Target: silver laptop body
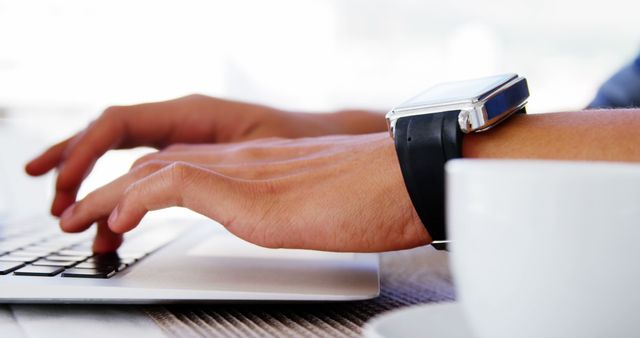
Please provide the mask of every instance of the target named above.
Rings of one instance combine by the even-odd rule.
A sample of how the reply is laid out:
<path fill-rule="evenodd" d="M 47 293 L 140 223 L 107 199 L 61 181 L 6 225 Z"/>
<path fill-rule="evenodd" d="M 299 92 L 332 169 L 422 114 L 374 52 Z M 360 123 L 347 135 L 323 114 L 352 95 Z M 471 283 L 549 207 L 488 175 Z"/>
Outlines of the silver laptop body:
<path fill-rule="evenodd" d="M 43 144 L 28 146 L 23 132 L 0 118 L 0 148 L 3 158 L 0 166 L 0 205 L 0 217 L 0 303 L 155 303 L 265 301 L 341 301 L 369 299 L 379 295 L 379 263 L 377 254 L 332 253 L 302 250 L 266 249 L 239 240 L 214 221 L 190 218 L 168 220 L 151 215 L 136 229 L 125 236 L 125 243 L 117 255 L 94 257 L 90 249 L 94 231 L 77 234 L 62 234 L 54 219 L 37 219 L 23 210 L 42 210 L 47 206 L 41 205 L 44 192 L 34 193 L 27 197 L 18 197 L 16 192 L 33 181 L 23 177 L 22 169 L 25 159 Z M 24 207 L 19 218 L 6 216 L 19 205 Z M 24 151 L 16 151 L 16 147 L 24 147 Z M 2 184 L 3 179 L 13 181 Z M 47 260 L 55 263 L 46 265 Z"/>
<path fill-rule="evenodd" d="M 374 254 L 332 253 L 301 250 L 267 249 L 255 246 L 236 238 L 214 222 L 173 220 L 168 222 L 151 220 L 135 231 L 119 252 L 120 262 L 105 262 L 114 265 L 110 272 L 95 271 L 92 265 L 97 261 L 89 249 L 92 234 L 69 235 L 52 233 L 58 231 L 54 223 L 29 229 L 28 236 L 36 241 L 25 241 L 25 247 L 15 247 L 11 236 L 6 237 L 0 244 L 5 253 L 0 258 L 0 267 L 15 264 L 17 268 L 0 275 L 0 303 L 170 303 L 193 302 L 268 301 L 335 301 L 358 300 L 375 297 L 379 294 L 378 271 L 378 256 Z M 7 234 L 6 229 L 15 229 L 15 225 L 4 224 L 0 233 Z M 52 262 L 67 266 L 47 266 L 48 257 L 53 257 Z M 23 251 L 23 262 L 15 261 Z M 30 275 L 28 271 L 43 272 L 39 275 Z M 9 232 L 19 239 L 21 235 Z M 83 270 L 74 266 L 87 266 Z"/>

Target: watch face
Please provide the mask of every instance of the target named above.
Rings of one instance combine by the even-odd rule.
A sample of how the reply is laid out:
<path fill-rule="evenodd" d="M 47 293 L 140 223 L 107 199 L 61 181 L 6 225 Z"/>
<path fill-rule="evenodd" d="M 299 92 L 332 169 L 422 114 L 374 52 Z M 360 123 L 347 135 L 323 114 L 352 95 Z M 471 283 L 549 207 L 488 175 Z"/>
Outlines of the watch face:
<path fill-rule="evenodd" d="M 487 130 L 516 112 L 522 110 L 526 103 L 529 96 L 528 86 L 525 78 L 514 74 L 504 74 L 484 78 L 465 81 L 444 83 L 433 87 L 396 107 L 386 114 L 386 118 L 390 133 L 393 137 L 396 121 L 401 118 L 418 115 L 443 113 L 449 111 L 457 111 L 459 128 L 465 133 Z"/>
<path fill-rule="evenodd" d="M 515 74 L 505 74 L 472 80 L 445 83 L 434 86 L 424 92 L 404 103 L 402 107 L 419 106 L 424 106 L 446 104 L 460 102 L 472 102 L 477 100 L 487 93 L 518 76 Z"/>

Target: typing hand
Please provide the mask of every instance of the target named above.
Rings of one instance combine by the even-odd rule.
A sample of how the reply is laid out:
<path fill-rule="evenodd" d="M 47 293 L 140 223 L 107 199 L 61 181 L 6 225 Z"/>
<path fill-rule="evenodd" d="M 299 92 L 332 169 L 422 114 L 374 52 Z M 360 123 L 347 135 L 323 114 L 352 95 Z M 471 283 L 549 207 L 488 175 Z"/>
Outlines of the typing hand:
<path fill-rule="evenodd" d="M 169 101 L 128 106 L 117 106 L 106 109 L 102 115 L 85 129 L 73 136 L 53 146 L 27 164 L 26 171 L 31 175 L 38 176 L 46 173 L 54 168 L 58 169 L 55 197 L 51 209 L 53 215 L 58 216 L 69 206 L 76 201 L 77 191 L 97 160 L 110 149 L 129 148 L 140 146 L 149 146 L 161 149 L 173 143 L 211 143 L 234 142 L 265 137 L 299 137 L 333 133 L 336 125 L 317 114 L 303 114 L 289 113 L 261 106 L 212 98 L 201 95 L 193 95 Z"/>
<path fill-rule="evenodd" d="M 174 206 L 186 207 L 221 223 L 232 233 L 245 240 L 262 246 L 274 248 L 300 248 L 339 251 L 377 251 L 401 249 L 428 243 L 430 238 L 416 215 L 404 186 L 392 142 L 386 133 L 353 136 L 332 136 L 297 139 L 263 139 L 233 144 L 199 145 L 176 145 L 142 158 L 133 166 L 129 173 L 94 191 L 65 211 L 60 221 L 64 231 L 75 232 L 86 230 L 93 222 L 103 220 L 103 229 L 99 232 L 94 246 L 99 252 L 116 249 L 121 239 L 116 235 L 134 229 L 148 211 Z"/>

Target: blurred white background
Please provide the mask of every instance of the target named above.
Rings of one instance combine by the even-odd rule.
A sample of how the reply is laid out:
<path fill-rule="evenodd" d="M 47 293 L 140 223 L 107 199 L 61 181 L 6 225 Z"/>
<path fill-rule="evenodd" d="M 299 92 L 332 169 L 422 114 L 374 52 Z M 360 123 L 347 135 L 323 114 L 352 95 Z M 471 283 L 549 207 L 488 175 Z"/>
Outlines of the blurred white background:
<path fill-rule="evenodd" d="M 589 1 L 537 0 L 444 1 L 422 0 L 187 0 L 176 1 L 140 0 L 0 0 L 0 106 L 56 105 L 97 107 L 171 98 L 195 92 L 262 102 L 291 109 L 324 110 L 347 106 L 370 107 L 383 110 L 436 82 L 480 76 L 500 72 L 517 72 L 528 76 L 532 92 L 530 110 L 535 112 L 583 107 L 592 96 L 598 85 L 612 72 L 640 51 L 639 2 L 630 0 Z M 89 117 L 99 111 L 85 111 Z"/>
<path fill-rule="evenodd" d="M 350 107 L 365 107 L 383 111 L 436 82 L 516 71 L 528 77 L 532 95 L 529 106 L 530 113 L 582 108 L 589 102 L 601 82 L 640 51 L 640 2 L 629 0 L 589 1 L 569 0 L 492 0 L 488 1 L 376 0 L 186 0 L 176 1 L 142 0 L 0 0 L 0 113 L 17 119 L 30 118 L 23 126 L 23 137 L 42 146 L 84 125 L 106 106 L 167 99 L 195 92 L 264 103 L 287 109 L 321 111 Z M 128 168 L 123 164 L 117 171 L 108 166 L 98 166 L 100 182 Z M 15 138 L 1 138 L 4 159 L 12 151 Z M 14 152 L 12 171 L 20 172 L 15 164 L 34 153 Z"/>

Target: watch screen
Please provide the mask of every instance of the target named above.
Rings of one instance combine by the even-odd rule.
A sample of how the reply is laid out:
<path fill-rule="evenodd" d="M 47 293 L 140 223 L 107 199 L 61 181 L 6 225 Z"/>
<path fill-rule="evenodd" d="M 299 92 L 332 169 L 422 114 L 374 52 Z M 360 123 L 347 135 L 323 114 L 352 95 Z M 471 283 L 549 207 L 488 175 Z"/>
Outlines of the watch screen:
<path fill-rule="evenodd" d="M 406 102 L 403 106 L 416 105 L 429 105 L 441 103 L 446 103 L 458 101 L 470 101 L 499 86 L 509 81 L 518 75 L 513 74 L 500 75 L 465 81 L 444 83 L 434 86 L 417 96 Z"/>

